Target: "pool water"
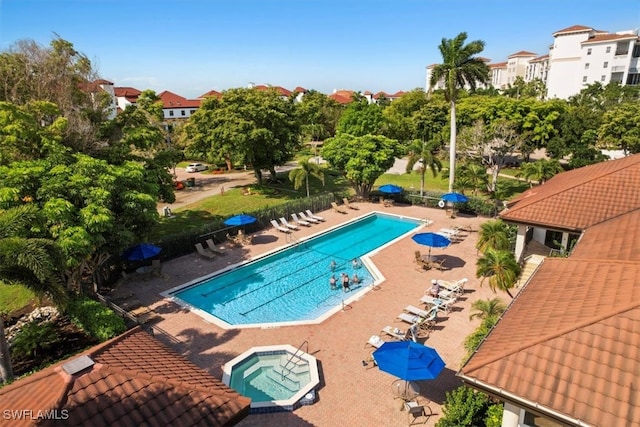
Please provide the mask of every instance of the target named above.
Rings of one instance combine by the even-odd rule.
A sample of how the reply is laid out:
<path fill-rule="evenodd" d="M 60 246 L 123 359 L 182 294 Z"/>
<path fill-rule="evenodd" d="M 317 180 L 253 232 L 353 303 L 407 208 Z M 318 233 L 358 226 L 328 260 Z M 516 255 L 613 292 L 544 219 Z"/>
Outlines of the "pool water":
<path fill-rule="evenodd" d="M 352 292 L 371 285 L 374 279 L 365 266 L 353 267 L 352 260 L 358 258 L 407 233 L 419 226 L 421 221 L 382 214 L 372 214 L 313 238 L 303 241 L 288 248 L 189 286 L 174 293 L 175 297 L 232 325 L 242 325 L 312 320 L 342 304 L 343 300 L 349 297 L 350 292 L 344 293 L 340 284 L 340 275 L 344 272 L 351 278 L 356 272 L 362 281 L 360 285 L 351 286 Z M 333 273 L 338 280 L 337 289 L 331 289 L 329 280 Z M 337 264 L 334 272 L 330 267 L 333 260 Z"/>
<path fill-rule="evenodd" d="M 311 378 L 308 364 L 305 360 L 301 363 L 295 358 L 291 362 L 289 353 L 262 355 L 256 354 L 234 367 L 231 374 L 230 387 L 243 395 L 251 398 L 253 402 L 263 402 L 289 399 L 310 382 Z"/>

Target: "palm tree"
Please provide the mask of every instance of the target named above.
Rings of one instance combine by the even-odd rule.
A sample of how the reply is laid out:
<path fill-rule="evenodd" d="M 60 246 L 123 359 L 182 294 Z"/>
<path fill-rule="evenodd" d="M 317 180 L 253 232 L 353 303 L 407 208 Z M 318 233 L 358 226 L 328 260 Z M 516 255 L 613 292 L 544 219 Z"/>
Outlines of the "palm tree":
<path fill-rule="evenodd" d="M 30 228 L 35 222 L 37 218 L 37 206 L 29 204 L 5 210 L 0 216 L 0 282 L 8 284 L 20 284 L 34 291 L 40 299 L 45 296 L 49 296 L 56 304 L 63 305 L 67 298 L 62 279 L 62 264 L 61 259 L 53 241 L 47 239 L 27 237 Z M 13 376 L 9 351 L 4 331 L 4 325 L 0 315 L 0 382 L 12 380 Z"/>
<path fill-rule="evenodd" d="M 453 39 L 442 38 L 439 48 L 444 63 L 433 66 L 430 82 L 430 93 L 441 79 L 444 83 L 444 92 L 445 98 L 450 104 L 451 111 L 450 116 L 451 129 L 450 140 L 449 193 L 454 190 L 456 150 L 456 103 L 460 89 L 467 86 L 474 91 L 478 83 L 485 84 L 489 82 L 489 68 L 482 58 L 475 56 L 483 51 L 485 45 L 484 41 L 478 40 L 465 44 L 467 33 L 463 32 Z"/>
<path fill-rule="evenodd" d="M 442 164 L 438 158 L 434 154 L 440 145 L 437 140 L 432 140 L 428 142 L 422 141 L 416 139 L 411 142 L 409 149 L 410 154 L 406 168 L 406 170 L 409 174 L 413 169 L 414 165 L 418 162 L 421 164 L 419 169 L 421 178 L 420 187 L 420 196 L 424 195 L 425 174 L 427 169 L 431 170 L 434 178 L 442 168 Z"/>
<path fill-rule="evenodd" d="M 483 320 L 491 318 L 495 318 L 501 315 L 506 309 L 506 305 L 501 299 L 496 297 L 497 298 L 482 300 L 477 300 L 473 302 L 471 307 L 474 312 L 469 316 L 469 320 L 472 320 L 476 318 Z"/>
<path fill-rule="evenodd" d="M 290 171 L 289 176 L 289 180 L 294 183 L 294 187 L 296 190 L 300 188 L 304 182 L 305 185 L 307 197 L 310 197 L 309 180 L 309 176 L 315 177 L 321 181 L 324 186 L 324 173 L 321 167 L 315 163 L 310 162 L 310 158 L 306 158 L 299 161 L 298 163 L 300 167 Z"/>
<path fill-rule="evenodd" d="M 481 224 L 480 227 L 478 239 L 476 245 L 477 250 L 483 253 L 490 249 L 508 251 L 510 244 L 507 230 L 507 226 L 503 221 L 498 219 L 499 220 L 493 220 L 487 221 Z"/>
<path fill-rule="evenodd" d="M 476 276 L 482 279 L 481 285 L 488 278 L 489 286 L 494 293 L 498 289 L 506 292 L 510 297 L 514 296 L 508 291 L 514 287 L 520 274 L 520 265 L 516 262 L 513 252 L 491 249 L 487 249 L 483 256 L 477 260 L 477 265 Z"/>
<path fill-rule="evenodd" d="M 532 187 L 534 182 L 541 184 L 545 182 L 563 170 L 563 169 L 560 163 L 557 159 L 546 160 L 548 159 L 541 159 L 537 161 L 524 164 L 518 176 L 524 177 Z"/>
<path fill-rule="evenodd" d="M 478 189 L 485 189 L 488 182 L 488 178 L 486 168 L 482 165 L 476 162 L 472 162 L 465 165 L 464 169 L 460 170 L 458 175 L 465 178 L 469 183 L 473 191 L 474 196 L 477 195 Z"/>

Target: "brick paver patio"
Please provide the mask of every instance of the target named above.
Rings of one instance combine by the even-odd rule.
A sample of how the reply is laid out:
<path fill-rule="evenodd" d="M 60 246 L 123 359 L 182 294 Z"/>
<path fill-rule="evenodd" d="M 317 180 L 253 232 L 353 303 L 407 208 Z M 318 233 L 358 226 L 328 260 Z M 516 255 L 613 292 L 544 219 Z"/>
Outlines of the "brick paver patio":
<path fill-rule="evenodd" d="M 429 218 L 435 222 L 422 230 L 426 231 L 455 226 L 471 226 L 473 230 L 463 241 L 444 249 L 433 249 L 431 254 L 446 255 L 450 269 L 442 272 L 420 270 L 414 262 L 414 250 L 427 252 L 428 248 L 417 244 L 407 237 L 385 248 L 371 258 L 387 280 L 376 290 L 370 291 L 357 301 L 320 324 L 271 328 L 237 329 L 225 330 L 161 297 L 161 292 L 227 266 L 258 255 L 286 244 L 284 235 L 271 229 L 256 234 L 253 246 L 230 250 L 228 254 L 211 261 L 194 254 L 163 263 L 162 277 L 144 280 L 129 279 L 124 285 L 136 293 L 139 299 L 163 315 L 163 320 L 155 324 L 156 335 L 198 365 L 221 379 L 223 364 L 252 346 L 287 344 L 297 347 L 307 339 L 310 353 L 318 358 L 321 380 L 316 404 L 301 407 L 291 413 L 258 414 L 248 416 L 240 426 L 331 426 L 340 425 L 363 426 L 407 426 L 407 413 L 400 410 L 401 402 L 393 397 L 391 385 L 396 378 L 371 366 L 363 367 L 362 360 L 368 360 L 373 349 L 365 344 L 371 335 L 381 335 L 381 329 L 387 325 L 404 329 L 409 325 L 395 320 L 407 304 L 419 306 L 419 299 L 429 287 L 431 278 L 455 280 L 465 277 L 469 279 L 464 297 L 456 303 L 452 312 L 442 317 L 424 344 L 435 348 L 446 362 L 445 370 L 436 380 L 418 382 L 422 395 L 434 413 L 425 424 L 432 427 L 441 415 L 441 405 L 445 399 L 445 393 L 462 384 L 455 376 L 465 354 L 462 341 L 480 324 L 478 320 L 468 320 L 472 301 L 497 296 L 485 285 L 481 287 L 475 273 L 477 255 L 475 247 L 479 225 L 486 218 L 447 218 L 443 210 L 411 206 L 383 207 L 379 204 L 359 203 L 360 211 L 350 210 L 346 215 L 327 210 L 320 213 L 328 221 L 296 232 L 297 237 L 309 235 L 375 210 L 422 219 Z M 499 297 L 510 303 L 507 293 L 498 293 Z"/>

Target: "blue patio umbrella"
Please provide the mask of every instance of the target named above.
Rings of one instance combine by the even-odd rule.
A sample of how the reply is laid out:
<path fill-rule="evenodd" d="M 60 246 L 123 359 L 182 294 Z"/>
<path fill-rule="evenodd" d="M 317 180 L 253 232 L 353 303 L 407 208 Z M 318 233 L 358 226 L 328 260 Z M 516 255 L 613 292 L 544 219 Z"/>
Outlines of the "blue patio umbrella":
<path fill-rule="evenodd" d="M 129 248 L 122 253 L 122 258 L 131 261 L 138 261 L 148 259 L 153 257 L 157 255 L 161 252 L 162 248 L 151 244 L 146 243 L 142 243 L 135 246 Z"/>
<path fill-rule="evenodd" d="M 230 226 L 241 226 L 253 223 L 257 221 L 257 218 L 254 217 L 249 215 L 241 214 L 240 215 L 236 215 L 231 217 L 224 221 L 224 224 Z"/>
<path fill-rule="evenodd" d="M 434 247 L 446 247 L 450 245 L 451 241 L 443 235 L 431 232 L 415 234 L 412 238 L 416 243 L 430 247 L 429 248 L 429 258 L 430 260 L 431 248 Z"/>
<path fill-rule="evenodd" d="M 454 193 L 447 193 L 442 196 L 441 199 L 448 202 L 457 203 L 463 203 L 468 201 L 468 197 L 462 194 L 453 192 Z"/>
<path fill-rule="evenodd" d="M 391 194 L 397 194 L 402 193 L 403 189 L 402 187 L 391 184 L 386 184 L 379 187 L 379 191 L 384 193 Z"/>
<path fill-rule="evenodd" d="M 378 349 L 373 353 L 373 357 L 380 370 L 395 376 L 400 379 L 394 382 L 393 387 L 396 396 L 405 399 L 412 399 L 419 394 L 419 388 L 417 384 L 410 383 L 411 381 L 426 380 L 431 380 L 437 378 L 446 365 L 435 349 L 413 341 L 395 341 L 393 342 L 386 342 Z M 404 389 L 402 390 L 400 386 L 400 380 L 404 381 Z"/>
<path fill-rule="evenodd" d="M 435 349 L 412 341 L 390 341 L 384 343 L 381 347 L 374 352 L 373 356 L 380 370 L 388 373 L 406 381 L 427 380 L 431 380 L 437 378 L 446 365 Z"/>

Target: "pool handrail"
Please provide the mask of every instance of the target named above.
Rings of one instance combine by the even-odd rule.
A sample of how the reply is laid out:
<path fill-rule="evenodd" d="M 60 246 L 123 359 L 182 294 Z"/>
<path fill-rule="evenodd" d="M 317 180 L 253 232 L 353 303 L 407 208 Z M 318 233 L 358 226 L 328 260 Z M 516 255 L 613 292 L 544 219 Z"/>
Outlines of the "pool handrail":
<path fill-rule="evenodd" d="M 301 350 L 302 346 L 306 344 L 306 349 L 305 353 L 308 353 L 308 342 L 306 339 L 304 342 L 300 344 L 300 346 L 296 349 L 295 353 L 288 358 L 287 363 L 283 366 L 282 371 L 282 381 L 286 377 L 285 372 L 285 370 L 292 361 L 294 357 L 298 357 L 299 360 L 301 356 L 297 356 L 298 352 Z M 287 373 L 291 373 L 291 369 L 289 369 Z"/>

